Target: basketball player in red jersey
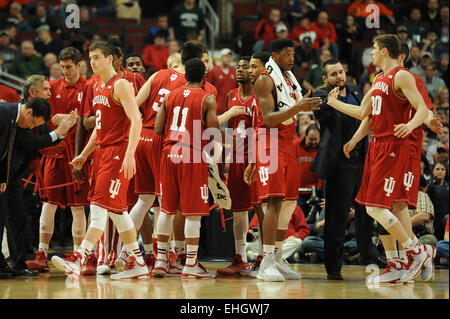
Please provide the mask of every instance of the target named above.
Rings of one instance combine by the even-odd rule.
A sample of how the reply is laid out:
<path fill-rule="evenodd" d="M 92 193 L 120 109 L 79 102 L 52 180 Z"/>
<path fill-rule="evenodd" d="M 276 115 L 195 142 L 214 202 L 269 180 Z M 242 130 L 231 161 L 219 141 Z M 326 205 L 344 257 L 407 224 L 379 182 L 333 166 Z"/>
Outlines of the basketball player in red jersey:
<path fill-rule="evenodd" d="M 161 208 L 162 213 L 159 217 L 157 226 L 158 240 L 158 253 L 153 275 L 164 277 L 168 270 L 167 253 L 162 244 L 168 242 L 172 229 L 173 219 L 179 207 L 185 219 L 186 260 L 182 273 L 182 278 L 214 278 L 214 275 L 209 272 L 198 262 L 197 255 L 200 234 L 201 216 L 209 216 L 208 187 L 208 174 L 207 165 L 203 157 L 203 149 L 207 141 L 199 141 L 195 139 L 195 133 L 197 129 L 202 132 L 207 128 L 219 129 L 216 111 L 215 97 L 201 89 L 205 76 L 205 65 L 200 59 L 196 58 L 186 62 L 185 67 L 187 84 L 171 92 L 163 103 L 157 117 L 155 125 L 155 132 L 163 136 L 163 146 L 161 166 L 162 203 Z"/>
<path fill-rule="evenodd" d="M 51 259 L 56 267 L 68 274 L 79 275 L 84 261 L 86 257 L 100 238 L 105 228 L 108 217 L 112 219 L 126 248 L 131 254 L 129 263 L 123 272 L 111 275 L 111 279 L 149 278 L 148 269 L 141 255 L 137 240 L 136 230 L 127 212 L 127 193 L 129 181 L 135 173 L 136 168 L 134 154 L 138 143 L 142 125 L 141 117 L 135 97 L 133 86 L 116 72 L 112 65 L 114 47 L 103 41 L 99 41 L 89 47 L 89 56 L 94 73 L 99 74 L 102 80 L 95 88 L 93 102 L 93 106 L 96 118 L 96 125 L 88 143 L 79 156 L 73 159 L 71 163 L 77 170 L 81 169 L 89 155 L 96 149 L 97 154 L 94 159 L 90 197 L 91 207 L 91 221 L 85 237 L 79 249 L 65 259 L 55 256 Z"/>
<path fill-rule="evenodd" d="M 413 279 L 420 274 L 423 266 L 430 258 L 424 247 L 413 233 L 410 226 L 403 226 L 411 223 L 408 211 L 408 198 L 403 186 L 404 176 L 408 169 L 411 147 L 405 138 L 426 120 L 430 113 L 417 87 L 416 80 L 408 70 L 398 65 L 398 57 L 400 53 L 400 42 L 395 35 L 388 34 L 375 37 L 373 41 L 373 49 L 371 53 L 374 65 L 379 66 L 383 72 L 375 78 L 371 89 L 364 98 L 360 107 L 342 103 L 336 98 L 338 93 L 336 89 L 331 91 L 328 98 L 329 105 L 344 113 L 362 120 L 371 114 L 373 132 L 366 159 L 362 184 L 355 201 L 366 206 L 367 213 L 388 231 L 402 246 L 406 251 L 408 263 L 397 281 L 406 282 Z M 417 110 L 414 117 L 405 124 L 404 122 L 410 111 L 410 106 Z"/>
<path fill-rule="evenodd" d="M 49 245 L 53 234 L 55 213 L 58 207 L 63 209 L 67 206 L 71 208 L 73 218 L 72 227 L 73 244 L 75 250 L 79 247 L 85 234 L 86 222 L 84 207 L 88 205 L 87 195 L 89 188 L 89 183 L 84 183 L 57 188 L 44 190 L 44 201 L 40 218 L 39 239 L 39 247 L 35 259 L 27 263 L 34 269 L 42 270 L 39 260 L 46 258 Z M 50 82 L 50 96 L 49 101 L 52 107 L 52 116 L 58 113 L 63 114 L 68 114 L 73 111 L 81 112 L 80 107 L 84 86 L 86 81 L 80 74 L 81 54 L 76 48 L 68 47 L 60 52 L 58 58 L 64 77 Z M 73 157 L 76 127 L 72 127 L 67 134 L 65 139 L 55 146 L 46 148 L 40 151 L 45 157 L 44 163 L 43 187 L 48 187 L 73 182 L 72 169 L 67 162 Z M 47 123 L 51 129 L 55 127 L 52 122 Z"/>
<path fill-rule="evenodd" d="M 260 115 L 258 119 L 256 166 L 258 176 L 257 181 L 257 188 L 259 199 L 267 201 L 267 210 L 264 217 L 263 226 L 264 235 L 263 240 L 264 257 L 261 263 L 257 278 L 266 281 L 283 281 L 287 279 L 300 279 L 299 275 L 291 270 L 284 259 L 279 258 L 279 253 L 286 229 L 295 207 L 298 191 L 298 185 L 295 155 L 295 150 L 293 142 L 295 134 L 295 115 L 301 111 L 310 111 L 321 103 L 319 98 L 309 98 L 310 91 L 303 99 L 301 89 L 294 76 L 290 71 L 293 65 L 294 55 L 294 46 L 292 41 L 288 39 L 277 39 L 271 42 L 272 55 L 266 65 L 267 71 L 263 72 L 255 82 L 255 92 L 260 108 Z M 274 137 L 278 149 L 275 155 L 270 153 L 269 159 L 263 159 L 264 153 L 268 150 L 274 152 L 275 145 L 270 144 Z"/>
<path fill-rule="evenodd" d="M 420 157 L 422 145 L 422 137 L 423 133 L 422 124 L 412 131 L 407 140 L 410 145 L 410 152 L 409 167 L 405 173 L 403 183 L 404 189 L 407 195 L 409 207 L 413 209 L 416 208 L 419 189 L 420 173 Z M 405 266 L 408 261 L 405 250 L 401 247 L 397 248 L 397 240 L 382 227 L 380 236 L 385 252 L 388 266 L 385 272 L 376 278 L 376 281 L 380 283 L 396 283 L 399 279 Z M 438 133 L 442 128 L 442 123 L 432 115 L 433 105 L 428 95 L 425 84 L 418 76 L 412 74 L 416 82 L 417 88 L 430 112 L 428 117 L 424 123 L 428 125 L 432 130 Z M 349 152 L 353 149 L 355 141 L 358 141 L 368 134 L 372 126 L 372 121 L 371 117 L 367 117 L 361 124 L 360 128 L 355 134 L 349 142 L 344 145 L 344 153 L 349 157 Z M 422 277 L 425 281 L 430 280 L 434 272 L 434 266 L 433 261 L 435 254 L 435 247 L 426 244 L 424 245 L 431 258 L 425 264 L 421 272 Z M 397 59 L 398 65 L 403 66 L 404 61 L 408 59 L 409 49 L 407 45 L 402 43 L 399 57 Z M 411 221 L 406 218 L 402 218 L 401 221 L 405 228 L 408 229 L 408 233 L 412 233 Z M 410 105 L 410 112 L 407 113 L 408 117 L 406 121 L 410 120 L 415 113 L 415 109 Z"/>
<path fill-rule="evenodd" d="M 246 184 L 243 177 L 245 168 L 248 164 L 248 140 L 251 139 L 253 134 L 248 134 L 248 128 L 252 128 L 252 120 L 253 108 L 256 104 L 253 85 L 250 75 L 250 56 L 245 56 L 240 58 L 236 67 L 236 79 L 238 83 L 238 87 L 227 93 L 225 97 L 226 111 L 218 117 L 219 126 L 228 121 L 228 129 L 232 129 L 233 143 L 231 158 L 231 162 L 229 166 L 227 184 L 232 202 L 231 210 L 233 213 L 233 231 L 235 243 L 235 255 L 230 266 L 223 268 L 217 270 L 217 274 L 228 276 L 241 275 L 249 275 L 250 271 L 250 266 L 247 260 L 246 247 L 246 237 L 249 225 L 248 215 L 248 211 L 253 209 L 250 186 Z"/>

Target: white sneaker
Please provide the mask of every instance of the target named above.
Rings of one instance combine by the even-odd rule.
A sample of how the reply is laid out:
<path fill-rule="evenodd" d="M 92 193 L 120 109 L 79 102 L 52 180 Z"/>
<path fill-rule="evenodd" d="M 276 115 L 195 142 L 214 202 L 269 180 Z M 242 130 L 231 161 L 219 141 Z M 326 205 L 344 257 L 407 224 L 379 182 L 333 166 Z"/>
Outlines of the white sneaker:
<path fill-rule="evenodd" d="M 180 277 L 182 274 L 185 262 L 186 256 L 185 254 L 182 254 L 178 256 L 174 264 L 168 263 L 167 276 L 168 277 Z"/>
<path fill-rule="evenodd" d="M 424 281 L 428 281 L 433 277 L 434 273 L 434 259 L 436 255 L 436 248 L 432 245 L 424 244 L 425 252 L 429 255 L 429 259 L 424 265 L 421 271 L 421 276 Z"/>
<path fill-rule="evenodd" d="M 97 267 L 97 275 L 107 275 L 111 273 L 111 269 L 107 264 L 103 264 L 98 266 Z"/>
<path fill-rule="evenodd" d="M 202 265 L 197 260 L 195 265 L 193 266 L 185 265 L 183 268 L 182 274 L 182 278 L 186 279 L 190 278 L 201 279 L 211 279 L 215 278 L 215 274 L 214 274 L 210 272 Z"/>
<path fill-rule="evenodd" d="M 281 274 L 276 265 L 275 256 L 274 254 L 265 255 L 261 262 L 259 271 L 256 278 L 261 280 L 268 281 L 285 281 L 285 277 Z"/>
<path fill-rule="evenodd" d="M 428 254 L 423 250 L 425 249 L 423 245 L 419 243 L 418 252 L 416 253 L 412 250 L 406 252 L 408 259 L 408 263 L 405 270 L 401 276 L 400 281 L 405 282 L 409 281 L 413 279 L 419 275 L 424 265 L 430 258 Z"/>
<path fill-rule="evenodd" d="M 81 272 L 82 262 L 82 258 L 81 254 L 76 251 L 66 258 L 62 258 L 57 256 L 53 256 L 51 260 L 54 265 L 59 269 L 65 272 L 65 274 L 69 275 L 71 274 L 79 276 Z"/>
<path fill-rule="evenodd" d="M 279 260 L 276 260 L 276 266 L 279 271 L 286 279 L 291 280 L 297 280 L 301 279 L 301 275 L 298 273 L 290 269 L 289 264 L 284 258 L 280 258 Z"/>
<path fill-rule="evenodd" d="M 110 278 L 113 279 L 146 279 L 150 277 L 147 266 L 144 261 L 141 265 L 134 256 L 130 256 L 130 260 L 126 267 L 123 271 L 116 274 L 112 274 Z"/>
<path fill-rule="evenodd" d="M 154 268 L 151 275 L 155 277 L 162 278 L 163 278 L 167 275 L 168 269 L 168 261 L 159 259 L 156 259 Z"/>
<path fill-rule="evenodd" d="M 394 284 L 399 282 L 404 270 L 406 265 L 405 265 L 398 261 L 394 262 L 387 262 L 385 272 L 377 276 L 373 277 L 368 277 L 367 283 L 368 285 L 387 284 Z"/>
<path fill-rule="evenodd" d="M 124 270 L 130 259 L 130 257 L 128 253 L 124 250 L 122 250 L 119 256 L 116 260 L 114 266 L 120 271 Z"/>

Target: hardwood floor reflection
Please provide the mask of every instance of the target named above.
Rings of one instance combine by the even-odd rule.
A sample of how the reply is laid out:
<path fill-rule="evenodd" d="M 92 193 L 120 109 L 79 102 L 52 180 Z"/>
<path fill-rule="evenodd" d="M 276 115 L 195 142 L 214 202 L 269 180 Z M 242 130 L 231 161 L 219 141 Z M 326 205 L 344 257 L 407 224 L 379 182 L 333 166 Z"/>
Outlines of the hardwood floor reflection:
<path fill-rule="evenodd" d="M 183 280 L 179 278 L 152 278 L 148 280 L 134 280 L 120 281 L 110 280 L 109 276 L 96 276 L 68 277 L 52 266 L 50 272 L 41 274 L 37 277 L 19 278 L 4 280 L 0 280 L 0 299 L 445 299 L 449 299 L 449 269 L 436 269 L 434 280 L 429 282 L 424 282 L 418 279 L 412 284 L 389 286 L 367 287 L 364 281 L 369 274 L 364 266 L 344 266 L 343 271 L 344 281 L 327 281 L 323 265 L 291 265 L 295 271 L 299 272 L 302 276 L 301 280 L 281 282 L 265 282 L 255 279 L 244 277 L 217 277 L 212 280 Z M 214 272 L 225 265 L 220 263 L 203 263 L 209 270 Z"/>

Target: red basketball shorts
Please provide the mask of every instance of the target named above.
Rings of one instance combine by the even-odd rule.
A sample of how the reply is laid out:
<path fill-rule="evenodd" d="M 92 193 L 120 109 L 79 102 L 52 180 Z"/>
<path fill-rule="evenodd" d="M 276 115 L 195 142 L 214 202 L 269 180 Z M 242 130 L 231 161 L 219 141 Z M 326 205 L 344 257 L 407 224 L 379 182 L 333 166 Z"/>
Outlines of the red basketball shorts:
<path fill-rule="evenodd" d="M 138 199 L 138 195 L 139 194 L 135 193 L 135 176 L 130 180 L 127 193 L 127 199 L 128 211 L 132 210 L 131 209 L 136 203 Z"/>
<path fill-rule="evenodd" d="M 122 213 L 127 210 L 127 198 L 128 188 L 130 180 L 126 179 L 123 172 L 118 173 L 120 171 L 127 147 L 127 143 L 120 143 L 105 147 L 97 148 L 94 155 L 93 172 L 91 180 L 91 188 L 89 193 L 91 204 L 96 205 L 116 213 Z"/>
<path fill-rule="evenodd" d="M 259 200 L 262 201 L 270 197 L 283 197 L 283 200 L 296 200 L 298 196 L 299 178 L 299 172 L 297 168 L 297 163 L 295 157 L 289 154 L 279 151 L 278 152 L 278 156 L 271 156 L 270 160 L 272 165 L 274 160 L 278 162 L 277 168 L 274 172 L 270 172 L 269 163 L 262 163 L 259 157 L 257 157 L 256 165 L 257 173 L 256 171 L 257 179 L 257 191 Z"/>
<path fill-rule="evenodd" d="M 136 172 L 134 192 L 138 194 L 151 194 L 160 196 L 160 161 L 162 146 L 162 138 L 156 134 L 153 129 L 143 128 L 138 146 L 135 153 L 136 165 Z"/>
<path fill-rule="evenodd" d="M 385 138 L 381 139 L 377 138 L 370 142 L 365 162 L 364 173 L 361 187 L 356 197 L 355 201 L 362 205 L 367 206 L 382 207 L 387 209 L 391 209 L 394 202 L 409 202 L 404 189 L 403 181 L 405 173 L 409 167 L 410 151 L 409 144 L 404 140 Z"/>
<path fill-rule="evenodd" d="M 414 145 L 410 143 L 410 156 L 408 162 L 408 167 L 404 174 L 403 180 L 402 181 L 403 185 L 403 189 L 405 192 L 408 199 L 408 204 L 410 209 L 414 209 L 417 207 L 417 203 L 420 181 L 420 162 L 421 164 L 420 155 L 420 150 Z"/>
<path fill-rule="evenodd" d="M 160 175 L 161 179 L 162 191 L 161 210 L 167 214 L 176 214 L 178 207 L 180 207 L 183 216 L 205 216 L 209 215 L 209 208 L 208 177 L 207 164 L 203 162 L 197 163 L 186 163 L 180 162 L 176 163 L 174 159 L 170 157 L 170 146 L 163 148 L 162 154 Z"/>
<path fill-rule="evenodd" d="M 62 208 L 68 207 L 89 206 L 87 198 L 89 190 L 89 183 L 86 181 L 83 183 L 48 189 L 43 190 L 44 197 L 48 203 L 56 205 Z M 50 187 L 75 181 L 72 175 L 72 168 L 69 164 L 67 158 L 58 158 L 46 157 L 44 162 L 43 183 L 44 188 Z M 83 173 L 87 174 L 87 170 L 85 168 Z M 75 194 L 79 192 L 79 196 Z"/>
<path fill-rule="evenodd" d="M 247 211 L 253 209 L 252 198 L 252 194 L 250 189 L 250 185 L 246 184 L 244 180 L 244 172 L 248 164 L 246 163 L 230 163 L 228 174 L 228 178 L 227 187 L 229 191 L 232 202 L 231 211 L 236 212 Z"/>

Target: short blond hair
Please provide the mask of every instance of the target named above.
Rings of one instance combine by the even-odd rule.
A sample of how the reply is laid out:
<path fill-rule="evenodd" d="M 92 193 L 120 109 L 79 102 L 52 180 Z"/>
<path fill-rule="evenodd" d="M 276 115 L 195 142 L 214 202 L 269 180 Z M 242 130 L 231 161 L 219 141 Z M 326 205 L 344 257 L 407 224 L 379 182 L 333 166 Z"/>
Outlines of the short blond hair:
<path fill-rule="evenodd" d="M 168 59 L 167 62 L 167 66 L 168 68 L 177 67 L 175 66 L 181 64 L 181 54 L 178 52 L 174 52 L 176 53 L 171 54 Z"/>
<path fill-rule="evenodd" d="M 47 80 L 46 79 L 45 76 L 41 75 L 30 75 L 26 80 L 23 88 L 24 98 L 27 99 L 29 95 L 29 89 L 37 90 L 38 85 L 42 85 L 43 82 Z"/>

